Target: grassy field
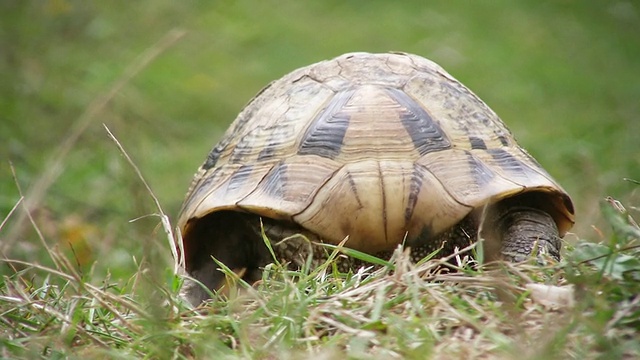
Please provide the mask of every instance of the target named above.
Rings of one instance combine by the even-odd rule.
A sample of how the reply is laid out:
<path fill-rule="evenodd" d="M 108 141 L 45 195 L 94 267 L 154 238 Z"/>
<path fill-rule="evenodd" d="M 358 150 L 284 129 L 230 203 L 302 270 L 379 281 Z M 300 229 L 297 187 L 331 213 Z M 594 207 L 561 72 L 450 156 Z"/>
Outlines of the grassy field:
<path fill-rule="evenodd" d="M 166 0 L 126 2 L 53 0 L 0 2 L 0 244 L 3 280 L 0 286 L 0 357 L 57 357 L 178 358 L 227 356 L 253 358 L 308 357 L 310 352 L 326 357 L 379 358 L 470 357 L 582 358 L 639 356 L 640 306 L 637 244 L 640 232 L 628 216 L 638 218 L 640 167 L 640 39 L 640 7 L 635 2 L 521 1 L 466 2 L 436 1 L 328 1 L 309 4 L 298 1 L 179 2 Z M 519 140 L 571 194 L 577 207 L 577 224 L 566 239 L 566 261 L 545 267 L 515 266 L 479 271 L 461 263 L 465 270 L 456 274 L 435 274 L 432 261 L 415 268 L 398 256 L 394 276 L 381 271 L 368 278 L 315 268 L 292 274 L 276 266 L 259 287 L 214 303 L 205 312 L 195 313 L 179 302 L 168 239 L 160 223 L 155 202 L 104 127 L 111 129 L 144 176 L 171 221 L 175 218 L 193 173 L 243 105 L 265 84 L 298 67 L 353 51 L 385 52 L 393 50 L 412 52 L 436 61 L 481 97 L 503 118 Z M 574 303 L 546 307 L 526 285 L 534 282 L 574 289 Z M 630 211 L 621 214 L 603 199 L 611 195 Z"/>

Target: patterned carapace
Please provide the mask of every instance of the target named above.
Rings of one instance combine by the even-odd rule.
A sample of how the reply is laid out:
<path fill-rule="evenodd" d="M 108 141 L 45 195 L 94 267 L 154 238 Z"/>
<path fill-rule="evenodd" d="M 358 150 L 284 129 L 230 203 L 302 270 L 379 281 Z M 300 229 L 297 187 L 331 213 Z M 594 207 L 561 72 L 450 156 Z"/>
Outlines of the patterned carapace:
<path fill-rule="evenodd" d="M 293 223 L 317 235 L 323 241 L 336 244 L 349 235 L 348 247 L 371 253 L 392 249 L 401 242 L 440 234 L 462 220 L 473 210 L 502 199 L 526 192 L 541 192 L 548 198 L 547 210 L 555 220 L 561 236 L 573 225 L 573 209 L 568 195 L 527 152 L 518 146 L 510 132 L 496 114 L 468 89 L 433 62 L 414 55 L 397 53 L 383 54 L 351 53 L 297 70 L 270 84 L 247 105 L 206 160 L 191 185 L 178 222 L 188 246 L 191 223 L 211 213 L 227 210 L 251 213 L 267 218 Z"/>

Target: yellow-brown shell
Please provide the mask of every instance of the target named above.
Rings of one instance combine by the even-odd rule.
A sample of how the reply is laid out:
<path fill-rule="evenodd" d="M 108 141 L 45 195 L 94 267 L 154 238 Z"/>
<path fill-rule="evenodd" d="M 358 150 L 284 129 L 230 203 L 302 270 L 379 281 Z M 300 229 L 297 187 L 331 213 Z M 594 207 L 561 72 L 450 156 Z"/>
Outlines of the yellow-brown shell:
<path fill-rule="evenodd" d="M 383 54 L 353 53 L 299 69 L 270 84 L 245 107 L 194 177 L 177 223 L 186 242 L 193 221 L 216 211 L 231 210 L 253 213 L 264 217 L 291 221 L 316 234 L 326 242 L 337 244 L 349 235 L 348 247 L 372 253 L 392 249 L 403 240 L 426 234 L 435 235 L 452 227 L 473 210 L 501 199 L 532 190 L 546 194 L 547 209 L 555 219 L 561 236 L 573 225 L 573 209 L 569 196 L 525 150 L 518 146 L 511 133 L 493 111 L 474 94 L 435 63 L 415 55 L 395 53 Z"/>

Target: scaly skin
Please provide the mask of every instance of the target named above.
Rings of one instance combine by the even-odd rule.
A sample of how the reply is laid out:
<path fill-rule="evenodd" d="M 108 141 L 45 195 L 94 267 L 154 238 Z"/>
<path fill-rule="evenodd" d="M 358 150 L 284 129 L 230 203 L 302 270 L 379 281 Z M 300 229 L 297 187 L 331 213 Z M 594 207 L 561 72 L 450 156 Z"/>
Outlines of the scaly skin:
<path fill-rule="evenodd" d="M 498 240 L 501 245 L 501 252 L 504 259 L 515 262 L 522 262 L 535 255 L 542 263 L 542 258 L 547 255 L 559 262 L 560 254 L 561 242 L 555 222 L 550 215 L 543 211 L 534 208 L 526 207 L 511 208 L 509 212 L 503 213 L 496 221 L 496 233 L 499 237 Z"/>

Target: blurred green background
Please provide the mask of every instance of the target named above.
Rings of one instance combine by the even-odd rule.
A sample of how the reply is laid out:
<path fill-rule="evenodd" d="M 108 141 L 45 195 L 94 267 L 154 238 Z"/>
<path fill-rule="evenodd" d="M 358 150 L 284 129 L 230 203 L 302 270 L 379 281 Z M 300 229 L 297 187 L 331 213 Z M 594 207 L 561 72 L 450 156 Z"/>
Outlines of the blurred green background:
<path fill-rule="evenodd" d="M 525 148 L 573 195 L 579 220 L 574 230 L 578 237 L 601 240 L 592 225 L 600 226 L 598 200 L 610 195 L 630 205 L 639 205 L 638 186 L 622 178 L 640 179 L 640 5 L 630 1 L 320 1 L 169 1 L 3 0 L 0 6 L 0 217 L 4 219 L 20 198 L 10 167 L 11 161 L 25 196 L 57 158 L 65 166 L 33 210 L 34 218 L 48 244 L 71 254 L 86 271 L 95 262 L 95 273 L 104 274 L 109 267 L 114 278 L 129 278 L 148 247 L 164 255 L 157 260 L 169 264 L 169 248 L 156 218 L 133 219 L 156 212 L 148 194 L 101 124 L 107 124 L 130 154 L 173 220 L 195 170 L 244 104 L 267 83 L 296 68 L 352 51 L 386 52 L 394 50 L 415 53 L 437 62 L 480 96 L 502 117 Z M 47 262 L 41 243 L 29 223 L 19 223 L 16 211 L 0 229 L 0 240 L 8 257 Z M 162 52 L 123 86 L 98 112 L 88 117 L 81 115 L 124 78 L 123 73 L 150 49 Z M 85 118 L 91 122 L 63 158 L 57 151 Z M 172 46 L 155 45 L 176 30 L 186 31 Z"/>

